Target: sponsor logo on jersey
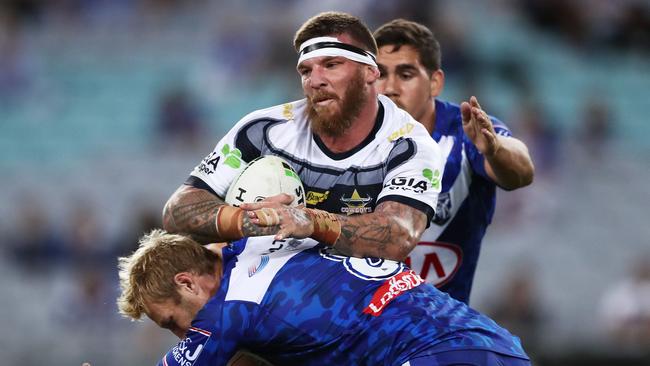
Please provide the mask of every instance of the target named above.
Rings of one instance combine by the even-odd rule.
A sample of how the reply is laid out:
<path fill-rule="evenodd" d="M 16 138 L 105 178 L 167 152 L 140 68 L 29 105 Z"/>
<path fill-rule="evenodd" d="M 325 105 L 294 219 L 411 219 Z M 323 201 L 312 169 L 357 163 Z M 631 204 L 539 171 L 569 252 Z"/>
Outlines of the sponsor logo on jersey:
<path fill-rule="evenodd" d="M 248 276 L 249 278 L 262 271 L 266 266 L 269 262 L 270 259 L 268 255 L 265 254 L 260 257 L 260 259 L 259 263 L 255 265 L 255 264 L 251 265 L 248 269 Z"/>
<path fill-rule="evenodd" d="M 214 151 L 204 158 L 197 168 L 198 171 L 208 175 L 212 174 L 215 172 L 220 161 L 224 161 L 222 164 L 234 169 L 239 169 L 242 163 L 241 156 L 241 151 L 235 148 L 231 149 L 229 145 L 225 144 L 222 149 L 220 154 Z"/>
<path fill-rule="evenodd" d="M 163 365 L 169 365 L 167 357 L 172 356 L 175 365 L 185 366 L 189 366 L 193 365 L 195 360 L 198 358 L 211 334 L 209 331 L 194 327 L 190 327 L 188 333 L 193 333 L 179 342 L 162 360 Z"/>
<path fill-rule="evenodd" d="M 451 197 L 449 192 L 444 192 L 439 195 L 436 208 L 434 217 L 432 218 L 432 222 L 437 225 L 441 226 L 447 223 L 451 219 L 452 203 Z"/>
<path fill-rule="evenodd" d="M 367 307 L 363 311 L 364 314 L 369 314 L 373 316 L 379 316 L 388 304 L 403 293 L 416 287 L 424 283 L 424 280 L 413 271 L 409 269 L 409 271 L 402 272 L 394 276 L 382 284 L 376 291 Z"/>
<path fill-rule="evenodd" d="M 330 193 L 329 191 L 323 192 L 308 191 L 306 195 L 306 200 L 307 204 L 312 205 L 316 205 L 323 202 L 328 198 Z"/>
<path fill-rule="evenodd" d="M 365 207 L 372 201 L 372 197 L 368 195 L 365 197 L 361 197 L 356 189 L 355 189 L 350 197 L 345 197 L 345 194 L 340 198 L 341 202 L 345 204 L 346 207 L 341 207 L 341 212 L 346 213 L 347 215 L 368 213 L 373 211 L 371 207 Z"/>
<path fill-rule="evenodd" d="M 283 109 L 282 113 L 283 117 L 287 119 L 288 120 L 293 120 L 294 118 L 293 108 L 293 104 L 289 103 L 287 103 L 283 105 Z"/>
<path fill-rule="evenodd" d="M 425 168 L 422 172 L 423 176 L 429 181 L 434 189 L 440 189 L 440 171 L 436 168 L 433 172 L 430 168 Z"/>
<path fill-rule="evenodd" d="M 414 124 L 409 122 L 404 126 L 403 126 L 398 130 L 390 134 L 388 138 L 389 141 L 394 141 L 409 134 L 413 129 L 414 128 Z"/>
<path fill-rule="evenodd" d="M 437 287 L 441 287 L 452 279 L 458 270 L 462 262 L 463 257 L 461 248 L 457 245 L 441 242 L 420 242 L 413 250 L 405 261 L 406 265 L 414 270 L 427 282 Z"/>
<path fill-rule="evenodd" d="M 398 190 L 407 191 L 411 191 L 415 193 L 420 194 L 426 192 L 429 184 L 427 180 L 423 179 L 415 178 L 396 177 L 392 179 L 388 183 L 384 184 L 384 188 L 393 191 Z"/>

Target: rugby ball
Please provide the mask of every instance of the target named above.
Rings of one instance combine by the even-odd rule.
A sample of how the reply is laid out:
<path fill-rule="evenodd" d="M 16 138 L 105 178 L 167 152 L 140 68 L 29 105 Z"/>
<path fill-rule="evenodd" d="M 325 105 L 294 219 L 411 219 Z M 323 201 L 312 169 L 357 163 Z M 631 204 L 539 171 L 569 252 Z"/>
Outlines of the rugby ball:
<path fill-rule="evenodd" d="M 252 160 L 248 165 L 233 182 L 229 188 L 225 199 L 226 203 L 234 206 L 238 206 L 242 203 L 252 203 L 261 201 L 266 198 L 272 196 L 282 193 L 286 193 L 294 197 L 291 206 L 305 205 L 305 192 L 301 180 L 290 164 L 281 158 L 276 156 L 268 155 Z"/>

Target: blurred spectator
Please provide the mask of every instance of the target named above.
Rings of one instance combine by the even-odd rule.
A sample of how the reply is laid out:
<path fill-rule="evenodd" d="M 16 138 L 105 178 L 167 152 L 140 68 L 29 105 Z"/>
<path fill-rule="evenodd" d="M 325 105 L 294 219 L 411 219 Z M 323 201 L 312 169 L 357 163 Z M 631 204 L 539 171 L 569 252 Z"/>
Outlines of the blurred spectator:
<path fill-rule="evenodd" d="M 612 133 L 612 116 L 609 108 L 604 98 L 598 98 L 593 96 L 586 99 L 583 106 L 582 114 L 580 117 L 579 141 L 589 157 L 595 160 L 600 160 L 607 152 Z"/>
<path fill-rule="evenodd" d="M 40 204 L 38 199 L 32 199 L 26 198 L 20 200 L 21 204 L 17 214 L 18 218 L 15 232 L 10 230 L 10 251 L 17 264 L 26 270 L 31 273 L 41 273 L 46 272 L 56 266 L 63 257 L 63 253 L 64 241 L 59 233 L 51 227 L 47 214 L 44 209 Z"/>
<path fill-rule="evenodd" d="M 523 14 L 532 24 L 547 32 L 556 34 L 568 41 L 572 46 L 582 49 L 586 48 L 597 49 L 606 46 L 620 50 L 627 50 L 650 51 L 650 4 L 647 0 L 603 1 L 584 0 L 580 1 L 546 0 L 527 0 L 518 3 Z"/>
<path fill-rule="evenodd" d="M 530 96 L 519 103 L 513 120 L 517 122 L 517 135 L 521 136 L 522 141 L 525 141 L 535 162 L 536 174 L 536 179 L 545 177 L 553 172 L 556 168 L 558 151 L 560 143 L 558 130 L 551 125 L 548 113 L 540 103 L 540 99 Z"/>
<path fill-rule="evenodd" d="M 543 311 L 543 307 L 537 286 L 534 279 L 534 273 L 531 269 L 531 266 L 521 266 L 520 268 L 511 273 L 505 281 L 505 284 L 492 308 L 486 312 L 498 323 L 520 338 L 524 347 L 529 355 L 533 356 L 539 351 L 539 343 L 541 339 L 541 326 L 544 318 Z"/>
<path fill-rule="evenodd" d="M 162 226 L 161 217 L 161 208 L 155 209 L 151 208 L 144 204 L 136 205 L 132 210 L 136 211 L 134 219 L 133 218 L 129 224 L 122 225 L 128 228 L 121 234 L 114 245 L 115 251 L 111 259 L 114 260 L 120 256 L 125 256 L 130 254 L 137 248 L 139 238 L 146 233 L 150 232 L 153 228 L 158 228 Z"/>
<path fill-rule="evenodd" d="M 204 128 L 199 109 L 196 102 L 188 91 L 181 87 L 174 87 L 163 94 L 159 102 L 157 114 L 156 127 L 160 141 L 167 149 L 167 145 L 181 149 L 191 149 L 196 147 Z"/>
<path fill-rule="evenodd" d="M 4 104 L 11 101 L 11 98 L 19 95 L 28 87 L 30 78 L 28 65 L 29 61 L 25 50 L 20 13 L 16 13 L 16 10 L 3 8 L 0 4 L 0 103 Z"/>
<path fill-rule="evenodd" d="M 584 9 L 580 5 L 577 1 L 551 0 L 525 0 L 520 3 L 524 14 L 532 24 L 546 31 L 555 33 L 566 38 L 573 46 L 584 46 L 588 36 L 589 31 Z"/>
<path fill-rule="evenodd" d="M 632 352 L 642 352 L 650 357 L 650 253 L 638 258 L 635 265 L 631 268 L 627 277 L 612 285 L 603 287 L 607 290 L 603 293 L 600 304 L 599 318 L 611 342 L 615 342 L 618 346 Z"/>
<path fill-rule="evenodd" d="M 650 51 L 650 3 L 647 2 L 643 3 L 631 3 L 622 10 L 622 15 L 619 22 L 615 23 L 614 31 L 612 32 L 611 45 L 619 49 L 638 49 L 646 52 Z"/>
<path fill-rule="evenodd" d="M 67 221 L 68 225 L 68 230 L 66 234 L 67 244 L 66 258 L 74 268 L 92 268 L 96 269 L 100 267 L 104 269 L 113 264 L 113 260 L 110 255 L 111 251 L 110 245 L 107 242 L 103 228 L 97 216 L 96 207 L 87 202 L 78 202 L 73 208 L 72 213 Z"/>

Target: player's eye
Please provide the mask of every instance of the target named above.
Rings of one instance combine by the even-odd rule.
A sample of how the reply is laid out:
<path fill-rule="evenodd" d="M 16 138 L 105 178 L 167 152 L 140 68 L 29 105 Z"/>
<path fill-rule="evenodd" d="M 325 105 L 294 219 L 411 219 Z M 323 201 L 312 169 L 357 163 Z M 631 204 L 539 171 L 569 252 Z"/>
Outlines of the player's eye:
<path fill-rule="evenodd" d="M 404 80 L 409 80 L 415 76 L 413 74 L 409 72 L 405 72 L 400 74 L 400 78 Z"/>

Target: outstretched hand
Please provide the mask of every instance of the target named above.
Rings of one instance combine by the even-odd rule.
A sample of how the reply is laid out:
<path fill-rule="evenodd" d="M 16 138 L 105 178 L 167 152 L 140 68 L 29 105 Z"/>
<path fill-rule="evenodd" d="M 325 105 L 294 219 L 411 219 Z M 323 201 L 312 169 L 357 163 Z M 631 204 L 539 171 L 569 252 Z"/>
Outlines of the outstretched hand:
<path fill-rule="evenodd" d="M 469 102 L 465 102 L 461 103 L 461 109 L 462 123 L 464 131 L 479 151 L 485 156 L 490 157 L 496 154 L 500 147 L 500 143 L 490 119 L 485 111 L 483 111 L 476 97 L 472 96 Z"/>
<path fill-rule="evenodd" d="M 314 230 L 314 225 L 310 218 L 305 212 L 302 207 L 295 207 L 287 206 L 293 201 L 293 197 L 287 194 L 280 194 L 280 195 L 269 197 L 260 202 L 254 203 L 246 203 L 239 205 L 244 211 L 253 224 L 263 227 L 274 226 L 279 225 L 280 229 L 275 235 L 274 240 L 281 240 L 288 237 L 299 238 L 305 238 L 310 236 Z"/>

